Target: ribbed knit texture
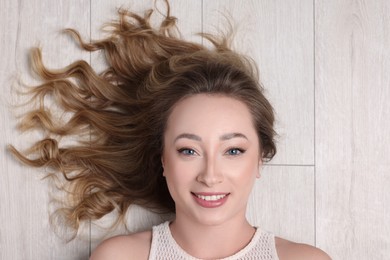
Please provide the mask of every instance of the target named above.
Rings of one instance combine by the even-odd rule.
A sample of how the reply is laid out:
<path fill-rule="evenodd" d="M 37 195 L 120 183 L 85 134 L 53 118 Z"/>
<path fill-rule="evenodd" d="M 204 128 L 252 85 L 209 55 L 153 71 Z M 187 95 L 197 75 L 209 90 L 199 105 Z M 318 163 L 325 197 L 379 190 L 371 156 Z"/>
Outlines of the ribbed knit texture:
<path fill-rule="evenodd" d="M 194 257 L 185 252 L 176 242 L 172 236 L 169 227 L 169 222 L 166 222 L 154 227 L 153 228 L 151 249 L 150 251 L 149 260 L 165 260 L 169 259 L 176 260 L 201 260 Z M 252 239 L 248 245 L 237 253 L 228 257 L 222 259 L 224 260 L 275 260 L 279 259 L 276 252 L 274 235 L 270 233 L 260 230 L 258 227 Z"/>

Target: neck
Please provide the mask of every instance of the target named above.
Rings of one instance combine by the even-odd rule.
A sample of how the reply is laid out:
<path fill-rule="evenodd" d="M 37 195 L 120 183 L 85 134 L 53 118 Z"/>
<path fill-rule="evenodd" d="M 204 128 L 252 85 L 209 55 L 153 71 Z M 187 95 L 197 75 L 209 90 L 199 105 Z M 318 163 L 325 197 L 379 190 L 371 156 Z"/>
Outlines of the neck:
<path fill-rule="evenodd" d="M 205 259 L 210 259 L 223 258 L 235 254 L 247 245 L 251 240 L 255 232 L 255 230 L 248 222 L 245 216 L 239 216 L 238 218 L 229 220 L 220 224 L 211 225 L 198 222 L 188 218 L 180 216 L 180 213 L 171 224 L 170 229 L 173 237 L 180 247 L 184 249 L 189 254 L 195 257 Z"/>

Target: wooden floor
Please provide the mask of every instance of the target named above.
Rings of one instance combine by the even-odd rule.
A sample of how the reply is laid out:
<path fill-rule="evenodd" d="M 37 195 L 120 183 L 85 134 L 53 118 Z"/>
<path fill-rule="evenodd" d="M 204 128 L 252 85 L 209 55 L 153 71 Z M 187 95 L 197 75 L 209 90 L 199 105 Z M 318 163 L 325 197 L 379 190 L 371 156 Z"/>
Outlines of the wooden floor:
<path fill-rule="evenodd" d="M 195 0 L 189 1 L 171 0 L 172 13 L 179 18 L 179 25 L 185 38 L 200 41 L 195 32 L 212 32 L 226 25 L 226 17 L 233 18 L 237 31 L 234 46 L 238 50 L 254 58 L 258 63 L 263 84 L 277 112 L 278 154 L 263 170 L 261 179 L 257 181 L 250 201 L 248 216 L 253 224 L 286 238 L 318 246 L 327 252 L 334 259 L 389 259 L 390 251 L 390 34 L 390 0 L 286 0 L 282 1 L 266 0 Z M 0 0 L 0 132 L 0 259 L 87 259 L 92 249 L 103 239 L 104 231 L 101 227 L 109 223 L 109 217 L 97 223 L 86 224 L 79 238 L 67 244 L 57 237 L 49 225 L 49 194 L 54 191 L 47 181 L 42 180 L 43 172 L 20 165 L 6 151 L 5 147 L 8 142 L 22 148 L 34 138 L 29 135 L 22 135 L 15 130 L 16 120 L 10 108 L 11 104 L 22 99 L 14 95 L 11 88 L 17 76 L 29 83 L 35 83 L 28 70 L 28 49 L 39 44 L 43 49 L 44 61 L 49 67 L 60 68 L 77 59 L 85 59 L 98 69 L 102 67 L 100 55 L 83 52 L 66 36 L 59 33 L 60 28 L 73 27 L 86 37 L 97 38 L 101 36 L 100 25 L 116 17 L 116 7 L 129 7 L 137 12 L 151 7 L 154 1 L 118 0 L 105 1 L 101 0 Z M 131 231 L 143 230 L 165 219 L 135 207 L 129 214 L 129 226 Z M 159 0 L 157 4 L 162 10 L 164 6 Z M 124 233 L 119 229 L 114 233 Z"/>

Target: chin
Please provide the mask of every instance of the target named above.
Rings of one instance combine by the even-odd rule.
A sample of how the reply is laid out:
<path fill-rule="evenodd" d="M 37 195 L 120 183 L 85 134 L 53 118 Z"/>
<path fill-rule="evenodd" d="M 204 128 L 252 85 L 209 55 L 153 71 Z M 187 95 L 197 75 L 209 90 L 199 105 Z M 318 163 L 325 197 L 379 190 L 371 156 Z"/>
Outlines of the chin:
<path fill-rule="evenodd" d="M 220 212 L 207 212 L 205 213 L 198 213 L 195 220 L 198 223 L 202 225 L 209 226 L 219 226 L 226 223 L 229 220 L 224 213 Z"/>
<path fill-rule="evenodd" d="M 221 219 L 208 219 L 206 220 L 204 219 L 200 221 L 200 223 L 206 226 L 217 226 L 221 225 L 225 223 L 225 221 Z"/>

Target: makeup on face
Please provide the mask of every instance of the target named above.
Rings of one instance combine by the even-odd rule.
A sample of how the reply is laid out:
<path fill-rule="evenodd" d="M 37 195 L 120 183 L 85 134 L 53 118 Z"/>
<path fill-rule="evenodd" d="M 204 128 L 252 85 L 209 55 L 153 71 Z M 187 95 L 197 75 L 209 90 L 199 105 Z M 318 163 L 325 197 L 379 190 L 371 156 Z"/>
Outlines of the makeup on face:
<path fill-rule="evenodd" d="M 176 217 L 189 216 L 199 222 L 216 224 L 239 215 L 245 217 L 247 201 L 255 179 L 258 174 L 261 161 L 259 154 L 259 140 L 252 121 L 251 113 L 244 103 L 236 99 L 225 96 L 215 95 L 198 94 L 180 101 L 173 108 L 167 123 L 167 128 L 164 134 L 164 147 L 162 159 L 164 166 L 164 173 L 170 193 L 176 204 Z"/>

